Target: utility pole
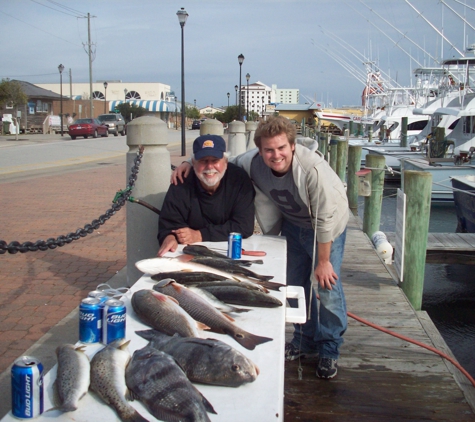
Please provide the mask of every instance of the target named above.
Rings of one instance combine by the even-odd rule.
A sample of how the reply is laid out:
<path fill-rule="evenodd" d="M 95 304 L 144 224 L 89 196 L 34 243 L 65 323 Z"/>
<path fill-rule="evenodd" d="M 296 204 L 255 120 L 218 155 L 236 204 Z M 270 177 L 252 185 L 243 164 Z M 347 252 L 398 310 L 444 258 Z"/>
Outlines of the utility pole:
<path fill-rule="evenodd" d="M 89 12 L 87 16 L 88 18 L 88 47 L 89 65 L 89 69 L 90 89 L 90 108 L 91 118 L 94 118 L 93 107 L 93 101 L 92 80 L 92 61 L 91 46 L 91 42 L 90 21 L 90 14 Z"/>

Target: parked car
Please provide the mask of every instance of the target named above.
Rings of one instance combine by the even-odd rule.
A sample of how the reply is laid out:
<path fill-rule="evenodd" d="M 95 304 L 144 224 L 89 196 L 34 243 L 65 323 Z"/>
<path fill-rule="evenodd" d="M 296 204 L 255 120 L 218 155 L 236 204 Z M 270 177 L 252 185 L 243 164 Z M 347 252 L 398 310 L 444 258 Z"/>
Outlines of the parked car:
<path fill-rule="evenodd" d="M 68 130 L 70 137 L 74 140 L 78 136 L 82 136 L 86 139 L 90 136 L 97 138 L 98 136 L 107 137 L 109 136 L 108 128 L 105 124 L 101 123 L 98 119 L 86 118 L 78 119 L 73 123 L 69 126 Z"/>
<path fill-rule="evenodd" d="M 109 114 L 103 114 L 98 116 L 98 119 L 103 123 L 107 125 L 109 129 L 109 133 L 114 134 L 114 136 L 119 136 L 119 132 L 123 137 L 126 133 L 126 123 L 124 118 L 121 114 L 111 113 Z"/>
<path fill-rule="evenodd" d="M 201 123 L 201 121 L 199 120 L 194 120 L 192 123 L 192 130 L 195 129 L 200 129 Z"/>

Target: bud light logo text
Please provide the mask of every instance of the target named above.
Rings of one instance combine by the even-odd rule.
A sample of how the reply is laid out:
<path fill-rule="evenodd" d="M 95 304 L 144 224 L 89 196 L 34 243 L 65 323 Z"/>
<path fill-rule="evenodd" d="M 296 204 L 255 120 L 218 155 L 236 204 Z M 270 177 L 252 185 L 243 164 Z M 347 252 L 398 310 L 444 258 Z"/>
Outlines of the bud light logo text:
<path fill-rule="evenodd" d="M 80 314 L 79 316 L 81 321 L 91 322 L 95 320 L 96 318 L 96 317 L 94 313 L 80 312 Z"/>
<path fill-rule="evenodd" d="M 107 316 L 107 322 L 111 324 L 117 324 L 125 322 L 126 318 L 126 315 L 124 314 L 112 314 Z"/>

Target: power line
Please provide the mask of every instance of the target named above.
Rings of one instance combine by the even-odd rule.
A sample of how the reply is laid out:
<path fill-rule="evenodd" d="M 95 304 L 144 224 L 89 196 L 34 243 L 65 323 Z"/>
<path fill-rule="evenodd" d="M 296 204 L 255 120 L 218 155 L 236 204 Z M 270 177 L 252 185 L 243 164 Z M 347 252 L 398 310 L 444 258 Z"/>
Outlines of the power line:
<path fill-rule="evenodd" d="M 63 8 L 72 12 L 82 15 L 86 15 L 86 13 L 81 12 L 71 8 L 67 6 L 62 5 L 59 3 L 52 0 L 47 0 L 51 3 L 58 6 L 59 7 Z"/>
<path fill-rule="evenodd" d="M 72 15 L 74 14 L 64 12 L 59 10 L 43 4 L 38 1 L 34 0 L 29 0 L 37 4 L 50 9 L 67 15 L 75 17 L 79 17 L 76 15 Z"/>

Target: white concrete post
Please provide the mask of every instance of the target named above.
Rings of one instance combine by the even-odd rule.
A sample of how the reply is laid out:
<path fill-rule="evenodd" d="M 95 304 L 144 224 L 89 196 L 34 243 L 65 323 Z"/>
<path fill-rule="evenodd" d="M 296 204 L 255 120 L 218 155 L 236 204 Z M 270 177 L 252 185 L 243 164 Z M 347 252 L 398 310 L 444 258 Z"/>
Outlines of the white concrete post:
<path fill-rule="evenodd" d="M 251 122 L 246 122 L 245 126 L 247 134 L 247 150 L 253 149 L 257 147 L 256 146 L 254 142 L 254 138 L 255 132 L 258 126 L 258 122 L 249 121 Z"/>
<path fill-rule="evenodd" d="M 201 123 L 200 128 L 200 135 L 204 135 L 209 134 L 223 136 L 224 134 L 224 129 L 223 124 L 219 120 L 213 119 L 206 119 L 205 121 Z"/>
<path fill-rule="evenodd" d="M 236 156 L 242 153 L 246 152 L 246 145 L 245 124 L 240 121 L 234 121 L 229 123 L 228 130 L 228 144 L 227 149 L 231 156 Z"/>
<path fill-rule="evenodd" d="M 152 116 L 143 116 L 132 121 L 127 127 L 127 144 L 129 148 L 126 161 L 127 171 L 127 182 L 140 145 L 144 146 L 143 156 L 136 182 L 131 194 L 134 198 L 142 200 L 161 210 L 165 195 L 170 184 L 171 164 L 169 151 L 167 149 L 167 125 L 162 120 Z M 155 257 L 159 247 L 157 238 L 158 230 L 158 214 L 139 204 L 128 202 L 126 206 L 127 260 L 127 282 L 130 287 L 141 277 L 142 273 L 136 269 L 135 264 L 138 260 Z"/>

